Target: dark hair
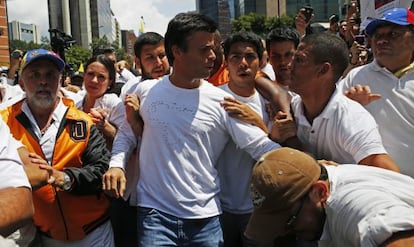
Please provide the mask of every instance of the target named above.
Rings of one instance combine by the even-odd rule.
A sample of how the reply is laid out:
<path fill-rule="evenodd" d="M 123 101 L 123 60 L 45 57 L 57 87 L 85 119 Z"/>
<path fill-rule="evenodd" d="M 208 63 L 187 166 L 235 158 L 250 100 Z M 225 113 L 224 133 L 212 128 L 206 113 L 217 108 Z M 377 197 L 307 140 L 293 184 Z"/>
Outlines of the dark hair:
<path fill-rule="evenodd" d="M 343 72 L 348 66 L 349 53 L 347 45 L 343 39 L 333 34 L 325 33 L 309 34 L 303 38 L 302 42 L 310 46 L 310 52 L 312 55 L 315 63 L 319 64 L 327 62 L 332 65 L 335 79 L 335 83 L 342 76 Z"/>
<path fill-rule="evenodd" d="M 116 72 L 115 69 L 114 62 L 104 54 L 102 54 L 100 55 L 94 56 L 87 61 L 84 71 L 86 72 L 87 69 L 89 65 L 95 62 L 98 62 L 105 66 L 109 74 L 109 78 L 111 85 L 110 83 L 110 88 L 112 88 L 115 83 Z"/>
<path fill-rule="evenodd" d="M 295 49 L 296 49 L 300 41 L 300 35 L 298 31 L 295 28 L 287 26 L 281 26 L 283 27 L 279 27 L 275 28 L 268 33 L 266 40 L 266 46 L 268 53 L 271 42 L 279 42 L 290 41 L 294 43 L 294 45 Z"/>
<path fill-rule="evenodd" d="M 148 45 L 155 45 L 162 44 L 164 41 L 164 37 L 161 35 L 155 32 L 146 32 L 139 36 L 134 44 L 134 52 L 136 57 L 140 57 L 142 50 L 143 46 Z"/>
<path fill-rule="evenodd" d="M 208 32 L 213 33 L 217 30 L 217 25 L 215 21 L 209 17 L 201 14 L 195 13 L 179 13 L 169 22 L 165 36 L 165 48 L 168 59 L 170 64 L 173 65 L 174 58 L 172 53 L 171 48 L 175 45 L 184 51 L 187 51 L 187 38 L 197 31 L 204 31 Z"/>
<path fill-rule="evenodd" d="M 231 46 L 236 43 L 243 42 L 249 43 L 254 46 L 255 46 L 257 54 L 259 58 L 259 60 L 261 60 L 263 56 L 264 48 L 260 37 L 254 33 L 250 32 L 238 32 L 233 34 L 232 34 L 224 41 L 223 45 L 225 58 L 227 59 L 228 56 L 230 51 Z"/>

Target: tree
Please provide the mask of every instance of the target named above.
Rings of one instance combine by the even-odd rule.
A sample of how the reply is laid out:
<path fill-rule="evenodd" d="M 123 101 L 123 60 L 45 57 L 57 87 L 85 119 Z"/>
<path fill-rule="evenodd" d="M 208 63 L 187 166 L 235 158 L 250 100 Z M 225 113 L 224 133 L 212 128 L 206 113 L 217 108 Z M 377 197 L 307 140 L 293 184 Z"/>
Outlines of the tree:
<path fill-rule="evenodd" d="M 20 40 L 11 40 L 9 44 L 10 52 L 11 52 L 17 49 L 21 50 L 25 52 L 32 49 L 36 49 L 41 47 L 41 45 L 39 44 L 35 44 L 33 41 L 29 42 L 24 41 Z"/>
<path fill-rule="evenodd" d="M 269 31 L 277 27 L 285 25 L 294 25 L 294 18 L 287 16 L 283 16 L 279 18 L 277 17 L 268 17 L 255 13 L 251 13 L 247 15 L 243 15 L 238 18 L 231 21 L 232 28 L 232 32 L 245 31 L 250 31 L 255 33 L 261 36 L 261 37 L 265 37 Z"/>
<path fill-rule="evenodd" d="M 76 72 L 79 68 L 80 64 L 85 64 L 88 60 L 92 55 L 92 54 L 91 50 L 83 48 L 82 47 L 77 45 L 73 45 L 67 50 L 65 52 L 66 63 L 71 65 Z"/>

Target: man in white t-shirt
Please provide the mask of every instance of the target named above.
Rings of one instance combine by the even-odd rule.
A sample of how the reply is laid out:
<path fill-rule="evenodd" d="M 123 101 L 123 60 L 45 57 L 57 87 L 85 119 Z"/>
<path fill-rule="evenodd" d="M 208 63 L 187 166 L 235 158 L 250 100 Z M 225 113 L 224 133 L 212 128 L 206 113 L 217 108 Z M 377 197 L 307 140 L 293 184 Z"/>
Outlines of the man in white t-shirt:
<path fill-rule="evenodd" d="M 385 12 L 383 18 L 372 21 L 366 28 L 366 33 L 370 38 L 374 61 L 369 64 L 351 70 L 342 82 L 342 87 L 348 97 L 361 103 L 364 107 L 376 119 L 385 148 L 401 169 L 401 173 L 414 177 L 414 168 L 413 164 L 414 156 L 413 148 L 414 144 L 414 72 L 414 13 L 406 9 L 397 8 Z"/>
<path fill-rule="evenodd" d="M 251 183 L 251 190 L 255 208 L 245 233 L 247 237 L 262 242 L 272 241 L 276 237 L 288 234 L 294 234 L 299 238 L 311 241 L 319 241 L 319 246 L 337 246 L 342 247 L 355 246 L 372 247 L 383 246 L 387 247 L 396 246 L 414 246 L 414 196 L 412 192 L 414 185 L 414 179 L 408 176 L 384 169 L 380 169 L 376 167 L 349 165 L 329 166 L 321 166 L 310 156 L 302 152 L 288 148 L 280 148 L 264 155 L 253 168 Z"/>
<path fill-rule="evenodd" d="M 138 240 L 140 246 L 183 246 L 219 246 L 223 243 L 219 217 L 221 213 L 219 198 L 219 180 L 215 164 L 227 141 L 231 139 L 241 148 L 257 159 L 265 152 L 280 147 L 277 143 L 272 142 L 263 130 L 230 117 L 220 104 L 224 97 L 232 97 L 227 93 L 215 87 L 202 78 L 207 78 L 212 70 L 215 57 L 214 48 L 214 34 L 218 25 L 207 16 L 193 13 L 180 13 L 170 21 L 165 37 L 165 48 L 167 56 L 174 68 L 170 76 L 165 76 L 158 80 L 147 80 L 139 84 L 135 92 L 140 100 L 140 114 L 144 122 L 139 159 L 140 171 L 137 187 L 138 225 Z M 110 167 L 104 178 L 103 188 L 118 196 L 122 196 L 125 188 L 125 180 L 124 169 L 130 147 L 136 143 L 137 139 L 130 129 L 121 126 L 114 141 Z"/>
<path fill-rule="evenodd" d="M 226 39 L 223 44 L 225 60 L 224 63 L 229 72 L 230 79 L 228 83 L 219 87 L 230 94 L 235 98 L 226 98 L 222 103 L 222 105 L 229 115 L 235 118 L 261 128 L 263 131 L 268 132 L 269 117 L 266 111 L 266 103 L 264 99 L 255 88 L 255 75 L 260 69 L 260 65 L 263 63 L 262 56 L 264 48 L 261 41 L 260 37 L 251 32 L 242 32 L 233 34 Z M 217 163 L 217 168 L 220 181 L 220 201 L 223 212 L 221 218 L 224 240 L 224 246 L 255 246 L 254 242 L 245 238 L 243 234 L 253 208 L 250 197 L 249 190 L 249 183 L 252 167 L 255 161 L 249 154 L 238 147 L 233 140 L 229 140 L 219 157 Z"/>
<path fill-rule="evenodd" d="M 354 163 L 380 167 L 392 170 L 399 171 L 398 167 L 389 156 L 385 150 L 374 119 L 363 107 L 349 99 L 336 89 L 336 83 L 341 76 L 348 63 L 348 49 L 345 43 L 340 37 L 327 33 L 308 35 L 301 41 L 291 63 L 292 81 L 289 87 L 294 92 L 299 94 L 292 99 L 292 108 L 296 121 L 298 139 L 302 142 L 304 149 L 318 159 L 332 160 L 339 163 Z"/>

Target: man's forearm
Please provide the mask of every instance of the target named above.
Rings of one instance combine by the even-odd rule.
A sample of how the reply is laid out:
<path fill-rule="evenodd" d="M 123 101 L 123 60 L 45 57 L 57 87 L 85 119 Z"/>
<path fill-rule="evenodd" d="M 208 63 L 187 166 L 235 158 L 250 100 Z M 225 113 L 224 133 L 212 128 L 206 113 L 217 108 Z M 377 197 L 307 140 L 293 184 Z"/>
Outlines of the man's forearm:
<path fill-rule="evenodd" d="M 5 237 L 6 237 L 21 227 L 29 223 L 34 214 L 34 210 L 32 202 L 32 197 L 31 190 L 26 187 L 20 187 L 16 188 L 10 188 L 0 189 L 0 234 Z"/>

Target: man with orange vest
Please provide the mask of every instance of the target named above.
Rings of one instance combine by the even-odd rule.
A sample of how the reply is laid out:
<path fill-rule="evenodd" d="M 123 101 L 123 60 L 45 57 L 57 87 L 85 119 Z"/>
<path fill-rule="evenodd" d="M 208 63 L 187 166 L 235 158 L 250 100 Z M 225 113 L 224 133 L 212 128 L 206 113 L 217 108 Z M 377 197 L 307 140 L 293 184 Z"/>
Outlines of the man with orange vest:
<path fill-rule="evenodd" d="M 53 182 L 45 185 L 33 191 L 33 202 L 35 210 L 33 221 L 39 232 L 39 238 L 44 246 L 113 246 L 113 235 L 108 213 L 109 202 L 102 190 L 102 174 L 107 170 L 110 154 L 106 147 L 105 141 L 88 115 L 74 107 L 73 101 L 58 96 L 62 73 L 66 63 L 54 53 L 43 49 L 36 49 L 27 52 L 21 62 L 19 82 L 27 97 L 0 112 L 4 120 L 8 125 L 13 136 L 24 144 L 30 152 L 38 154 L 53 168 L 51 174 Z M 39 162 L 39 167 L 48 166 Z"/>

